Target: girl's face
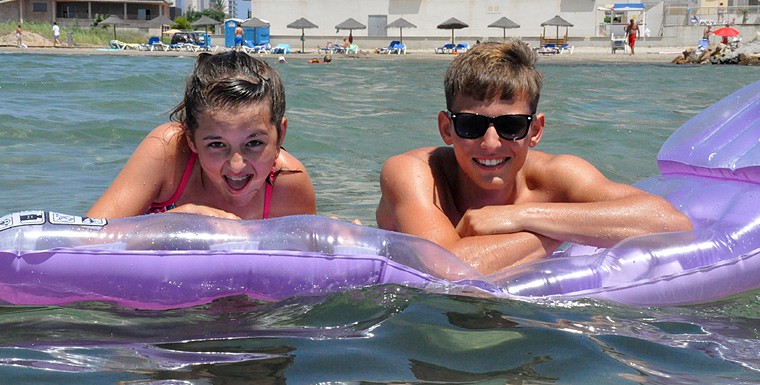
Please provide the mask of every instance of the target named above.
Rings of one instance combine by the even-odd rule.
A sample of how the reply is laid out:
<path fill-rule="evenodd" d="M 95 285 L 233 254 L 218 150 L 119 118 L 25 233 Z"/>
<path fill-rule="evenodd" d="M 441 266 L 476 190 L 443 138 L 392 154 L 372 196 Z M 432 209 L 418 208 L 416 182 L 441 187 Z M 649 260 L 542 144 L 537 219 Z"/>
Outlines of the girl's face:
<path fill-rule="evenodd" d="M 198 127 L 188 140 L 191 150 L 197 153 L 199 162 L 203 172 L 204 181 L 209 182 L 224 199 L 236 206 L 248 204 L 264 186 L 276 159 L 286 130 L 286 118 L 282 122 L 281 137 L 278 137 L 276 125 L 270 122 L 270 109 L 267 103 L 254 103 L 254 104 L 231 109 L 206 112 L 198 115 Z"/>

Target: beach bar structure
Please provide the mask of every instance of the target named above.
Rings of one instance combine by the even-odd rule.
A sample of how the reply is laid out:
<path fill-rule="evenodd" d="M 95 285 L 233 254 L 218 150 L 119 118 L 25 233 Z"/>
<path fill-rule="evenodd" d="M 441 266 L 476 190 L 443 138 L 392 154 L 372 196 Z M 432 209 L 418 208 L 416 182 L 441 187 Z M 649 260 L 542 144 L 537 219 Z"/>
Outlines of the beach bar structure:
<path fill-rule="evenodd" d="M 362 46 L 362 38 L 376 38 L 397 37 L 393 29 L 389 30 L 388 25 L 401 17 L 417 27 L 405 32 L 405 38 L 426 37 L 451 39 L 451 30 L 436 28 L 441 22 L 453 17 L 469 26 L 464 30 L 457 32 L 458 40 L 471 43 L 484 38 L 503 38 L 504 32 L 488 26 L 495 20 L 506 17 L 520 27 L 509 30 L 511 36 L 538 38 L 544 31 L 540 23 L 557 15 L 573 25 L 573 36 L 580 38 L 597 36 L 597 24 L 604 16 L 604 11 L 598 10 L 616 2 L 607 0 L 508 0 L 496 2 L 492 0 L 437 0 L 433 1 L 411 0 L 347 0 L 313 1 L 251 0 L 251 8 L 255 16 L 268 20 L 271 24 L 270 32 L 273 37 L 293 35 L 295 31 L 286 29 L 287 24 L 297 17 L 306 17 L 320 26 L 310 31 L 310 35 L 330 37 L 331 41 L 339 41 L 348 36 L 348 31 L 337 31 L 333 26 L 350 17 L 366 25 L 366 29 L 352 31 L 358 45 Z M 646 11 L 659 2 L 649 1 L 645 4 L 640 0 L 630 0 L 631 5 Z M 286 3 L 288 7 L 287 12 L 282 11 Z M 625 0 L 617 0 L 621 3 L 629 3 Z"/>
<path fill-rule="evenodd" d="M 137 1 L 111 0 L 99 0 L 95 1 L 79 0 L 4 0 L 0 4 L 0 21 L 14 21 L 19 23 L 30 22 L 49 22 L 56 21 L 62 25 L 91 25 L 93 21 L 99 15 L 107 17 L 113 15 L 128 22 L 132 28 L 156 28 L 155 24 L 148 21 L 161 16 L 172 18 L 170 14 L 173 3 L 171 0 L 141 0 Z"/>

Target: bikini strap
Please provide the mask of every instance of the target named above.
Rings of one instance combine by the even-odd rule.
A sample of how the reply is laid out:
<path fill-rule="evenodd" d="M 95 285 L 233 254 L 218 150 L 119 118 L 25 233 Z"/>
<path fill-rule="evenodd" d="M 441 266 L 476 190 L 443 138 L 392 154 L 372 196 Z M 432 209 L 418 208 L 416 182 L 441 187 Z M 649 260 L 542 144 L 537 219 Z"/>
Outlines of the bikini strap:
<path fill-rule="evenodd" d="M 265 187 L 265 193 L 263 215 L 263 219 L 269 218 L 269 213 L 274 183 L 279 171 L 273 167 L 268 176 L 266 180 Z"/>
<path fill-rule="evenodd" d="M 155 212 L 156 209 L 161 210 L 157 212 L 161 212 L 166 211 L 166 209 L 162 210 L 160 209 L 170 207 L 175 204 L 182 194 L 187 184 L 192 173 L 194 164 L 198 155 L 194 152 L 192 152 L 189 158 L 181 180 L 175 192 L 169 199 L 164 202 L 152 204 L 150 208 L 151 212 Z"/>

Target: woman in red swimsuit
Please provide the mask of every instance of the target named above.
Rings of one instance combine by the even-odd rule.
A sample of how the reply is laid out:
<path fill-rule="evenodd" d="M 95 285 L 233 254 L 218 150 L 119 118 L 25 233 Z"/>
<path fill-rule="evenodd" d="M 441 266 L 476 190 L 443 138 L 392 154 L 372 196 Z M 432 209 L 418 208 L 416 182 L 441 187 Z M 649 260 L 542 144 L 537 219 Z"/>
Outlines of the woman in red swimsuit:
<path fill-rule="evenodd" d="M 234 51 L 218 54 L 200 54 L 194 71 L 187 81 L 184 98 L 171 114 L 171 122 L 157 127 L 142 141 L 112 184 L 86 214 L 91 217 L 110 218 L 133 216 L 162 211 L 197 213 L 225 218 L 254 219 L 301 214 L 312 214 L 316 212 L 315 194 L 309 175 L 302 163 L 282 148 L 287 126 L 284 88 L 279 74 L 263 61 L 243 53 Z"/>

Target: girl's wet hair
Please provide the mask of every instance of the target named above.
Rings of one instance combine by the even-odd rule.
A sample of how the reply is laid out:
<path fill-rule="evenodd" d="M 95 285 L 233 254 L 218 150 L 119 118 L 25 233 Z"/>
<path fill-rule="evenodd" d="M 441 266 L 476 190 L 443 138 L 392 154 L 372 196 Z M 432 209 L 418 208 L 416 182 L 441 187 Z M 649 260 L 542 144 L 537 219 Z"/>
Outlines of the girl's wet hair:
<path fill-rule="evenodd" d="M 271 121 L 277 128 L 278 138 L 282 138 L 281 125 L 286 105 L 284 87 L 279 74 L 264 61 L 239 51 L 230 51 L 225 53 L 215 54 L 203 53 L 199 55 L 194 71 L 187 80 L 183 99 L 171 113 L 170 119 L 180 123 L 191 136 L 198 127 L 198 117 L 203 113 L 210 110 L 229 110 L 254 103 L 267 103 L 271 108 Z"/>
<path fill-rule="evenodd" d="M 534 114 L 536 112 L 544 77 L 535 69 L 536 57 L 535 52 L 521 40 L 514 38 L 509 38 L 502 43 L 492 42 L 481 43 L 456 58 L 449 67 L 446 73 L 444 83 L 447 107 L 450 111 L 453 107 L 454 99 L 457 95 L 469 96 L 477 100 L 499 99 L 504 100 L 524 99 L 528 101 Z"/>

